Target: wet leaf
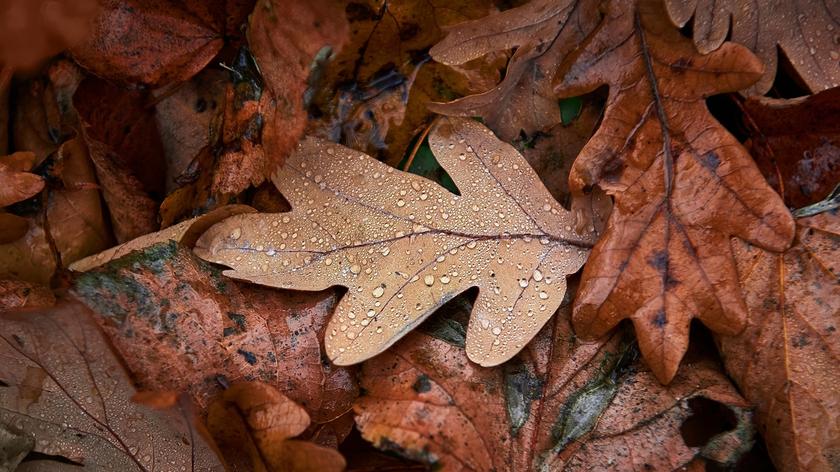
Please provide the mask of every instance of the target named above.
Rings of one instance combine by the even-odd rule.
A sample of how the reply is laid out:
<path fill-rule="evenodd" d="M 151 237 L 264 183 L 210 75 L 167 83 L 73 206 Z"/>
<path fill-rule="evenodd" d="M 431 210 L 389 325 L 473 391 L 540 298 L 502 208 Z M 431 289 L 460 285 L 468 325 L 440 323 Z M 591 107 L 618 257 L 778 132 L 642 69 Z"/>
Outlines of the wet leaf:
<path fill-rule="evenodd" d="M 57 262 L 42 223 L 42 218 L 27 215 L 28 227 L 26 234 L 12 242 L 0 245 L 0 278 L 9 278 L 48 286 L 57 266 Z"/>
<path fill-rule="evenodd" d="M 695 43 L 700 53 L 706 54 L 719 48 L 727 39 L 750 48 L 766 66 L 762 78 L 748 90 L 749 94 L 761 95 L 770 90 L 775 78 L 780 54 L 784 54 L 809 89 L 814 93 L 840 85 L 840 53 L 836 47 L 840 42 L 840 19 L 837 15 L 837 4 L 832 2 L 814 2 L 795 0 L 777 2 L 769 0 L 754 1 L 750 0 L 665 0 L 672 21 L 682 27 L 693 18 L 692 26 Z"/>
<path fill-rule="evenodd" d="M 193 420 L 178 409 L 156 412 L 130 402 L 135 390 L 117 358 L 83 308 L 77 304 L 67 304 L 50 310 L 7 314 L 0 317 L 0 351 L 4 360 L 0 367 L 0 421 L 35 437 L 35 452 L 64 459 L 93 469 L 110 470 L 153 470 L 163 463 L 176 469 L 181 467 L 205 470 L 225 470 L 212 449 L 195 428 Z"/>
<path fill-rule="evenodd" d="M 100 5 L 101 9 L 88 39 L 72 49 L 73 59 L 99 77 L 128 82 L 136 82 L 149 85 L 163 85 L 170 82 L 187 80 L 205 66 L 219 51 L 223 45 L 224 23 L 220 24 L 215 19 L 214 11 L 223 11 L 224 1 L 205 2 L 199 1 L 172 2 L 157 0 L 101 0 Z"/>
<path fill-rule="evenodd" d="M 29 308 L 39 308 L 52 306 L 55 302 L 55 297 L 47 287 L 17 280 L 4 279 L 0 279 L 0 312 L 26 307 Z"/>
<path fill-rule="evenodd" d="M 73 293 L 96 313 L 95 318 L 125 360 L 127 367 L 145 390 L 189 391 L 201 407 L 206 407 L 211 397 L 229 383 L 244 380 L 259 380 L 269 384 L 305 407 L 317 425 L 327 423 L 347 412 L 358 391 L 351 370 L 324 363 L 320 344 L 328 315 L 337 301 L 334 291 L 309 294 L 281 291 L 237 283 L 222 277 L 220 271 L 193 256 L 189 250 L 171 240 L 146 247 L 79 275 L 73 284 Z"/>
<path fill-rule="evenodd" d="M 755 81 L 761 73 L 761 63 L 744 48 L 731 42 L 702 57 L 669 21 L 656 2 L 611 2 L 603 24 L 571 58 L 556 90 L 563 95 L 576 96 L 607 84 L 610 90 L 602 123 L 574 163 L 570 176 L 571 191 L 578 194 L 597 184 L 616 199 L 605 234 L 596 245 L 585 268 L 574 312 L 575 326 L 581 336 L 597 339 L 626 317 L 633 321 L 643 356 L 661 382 L 671 381 L 687 348 L 690 319 L 697 318 L 717 333 L 736 334 L 745 326 L 746 310 L 728 240 L 733 235 L 773 251 L 786 250 L 793 237 L 793 221 L 784 204 L 766 183 L 742 146 L 709 114 L 703 99 L 711 94 L 742 89 Z"/>
<path fill-rule="evenodd" d="M 702 456 L 731 464 L 750 446 L 752 431 L 748 406 L 721 372 L 703 360 L 685 366 L 669 386 L 662 386 L 650 372 L 640 368 L 633 356 L 634 348 L 624 341 L 620 332 L 590 344 L 577 341 L 573 334 L 567 304 L 519 355 L 505 365 L 490 369 L 473 366 L 460 345 L 415 330 L 387 352 L 363 364 L 360 380 L 365 393 L 355 404 L 357 423 L 364 437 L 382 449 L 431 464 L 440 470 L 677 470 L 703 461 Z M 693 415 L 692 404 L 699 399 L 710 400 L 735 416 L 732 425 L 713 424 L 714 434 L 688 446 L 680 434 L 687 419 Z"/>
<path fill-rule="evenodd" d="M 806 97 L 791 100 L 751 97 L 744 102 L 745 120 L 752 139 L 749 145 L 751 154 L 770 184 L 782 194 L 786 203 L 793 208 L 799 208 L 820 201 L 840 182 L 840 87 Z"/>
<path fill-rule="evenodd" d="M 448 300 L 473 286 L 481 289 L 467 337 L 467 352 L 473 361 L 486 366 L 502 363 L 517 353 L 545 323 L 560 304 L 566 291 L 566 276 L 579 270 L 585 259 L 594 234 L 576 234 L 572 215 L 556 203 L 520 154 L 475 121 L 447 117 L 430 132 L 429 143 L 434 155 L 462 193 L 458 196 L 425 179 L 393 169 L 357 151 L 308 137 L 273 179 L 293 206 L 289 213 L 234 216 L 210 229 L 195 245 L 198 256 L 234 268 L 224 273 L 235 278 L 282 288 L 319 291 L 336 284 L 349 287 L 330 322 L 325 340 L 327 355 L 338 365 L 355 364 L 382 352 Z"/>
<path fill-rule="evenodd" d="M 208 427 L 229 463 L 240 470 L 291 472 L 327 472 L 344 470 L 345 461 L 338 451 L 306 441 L 293 439 L 305 431 L 311 422 L 306 410 L 271 386 L 261 382 L 241 382 L 232 385 L 210 404 L 207 417 Z"/>
<path fill-rule="evenodd" d="M 727 370 L 740 387 L 747 399 L 756 405 L 756 421 L 765 438 L 770 456 L 779 470 L 829 470 L 835 467 L 840 450 L 840 414 L 837 407 L 840 391 L 837 381 L 840 376 L 840 337 L 837 332 L 840 316 L 840 217 L 835 211 L 797 220 L 797 238 L 794 246 L 783 254 L 769 252 L 740 241 L 732 240 L 741 282 L 745 288 L 748 309 L 747 328 L 738 336 L 717 338 Z"/>
<path fill-rule="evenodd" d="M 431 49 L 430 53 L 435 60 L 448 64 L 462 64 L 493 51 L 517 48 L 508 64 L 504 80 L 492 89 L 445 104 L 432 104 L 429 108 L 440 113 L 457 116 L 481 116 L 500 138 L 507 141 L 519 137 L 521 131 L 530 136 L 539 131 L 543 131 L 562 121 L 560 108 L 556 95 L 552 89 L 552 81 L 562 60 L 598 25 L 598 2 L 594 0 L 535 0 L 524 5 L 492 16 L 464 23 L 454 27 L 446 38 Z"/>

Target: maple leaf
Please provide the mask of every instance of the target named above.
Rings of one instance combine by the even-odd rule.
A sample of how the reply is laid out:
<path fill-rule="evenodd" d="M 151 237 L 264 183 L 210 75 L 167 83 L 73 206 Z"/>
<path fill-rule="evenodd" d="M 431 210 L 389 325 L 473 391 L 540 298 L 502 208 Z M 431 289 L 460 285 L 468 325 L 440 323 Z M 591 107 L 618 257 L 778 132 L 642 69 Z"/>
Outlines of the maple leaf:
<path fill-rule="evenodd" d="M 728 239 L 733 235 L 770 250 L 783 251 L 793 239 L 793 219 L 777 195 L 771 190 L 740 143 L 710 116 L 703 99 L 711 94 L 742 89 L 759 77 L 762 65 L 743 47 L 729 42 L 705 56 L 698 55 L 691 43 L 672 27 L 656 2 L 612 1 L 602 25 L 572 57 L 556 88 L 563 95 L 580 95 L 606 83 L 610 89 L 602 124 L 577 158 L 570 175 L 570 188 L 577 194 L 597 184 L 616 198 L 606 232 L 593 250 L 584 273 L 574 312 L 575 325 L 582 337 L 598 338 L 626 317 L 633 321 L 642 353 L 659 380 L 667 383 L 675 374 L 688 344 L 689 321 L 696 317 L 716 333 L 735 334 L 744 328 L 746 312 Z"/>
<path fill-rule="evenodd" d="M 515 51 L 508 64 L 505 77 L 497 86 L 483 93 L 462 98 L 445 104 L 433 103 L 428 106 L 432 110 L 446 115 L 463 116 L 481 116 L 500 138 L 506 141 L 519 137 L 521 131 L 531 135 L 561 121 L 560 111 L 555 94 L 551 88 L 552 80 L 562 61 L 596 26 L 599 20 L 597 0 L 534 0 L 522 6 L 484 18 L 463 23 L 452 28 L 446 38 L 429 50 L 434 59 L 445 64 L 462 64 L 491 52 L 516 47 Z"/>
<path fill-rule="evenodd" d="M 840 317 L 840 245 L 840 217 L 835 210 L 797 221 L 797 241 L 785 254 L 768 252 L 737 240 L 732 241 L 741 282 L 745 288 L 749 310 L 746 329 L 736 337 L 720 336 L 718 340 L 726 368 L 748 400 L 756 405 L 756 421 L 764 434 L 770 456 L 779 470 L 829 470 L 835 465 L 840 449 L 840 419 L 836 405 L 840 392 L 840 338 L 837 332 L 837 322 Z"/>
<path fill-rule="evenodd" d="M 337 450 L 294 438 L 302 434 L 311 422 L 306 410 L 271 386 L 260 382 L 241 382 L 230 385 L 209 407 L 207 417 L 208 428 L 228 461 L 237 470 L 269 471 L 310 471 L 339 472 L 345 469 L 345 460 Z"/>
<path fill-rule="evenodd" d="M 194 428 L 193 420 L 177 410 L 162 412 L 152 411 L 131 402 L 136 390 L 107 342 L 81 305 L 69 303 L 46 311 L 32 311 L 4 314 L 0 319 L 0 355 L 4 360 L 0 365 L 0 422 L 35 438 L 34 451 L 99 470 L 155 470 L 162 464 L 176 468 L 211 470 L 225 470 L 211 447 Z"/>
<path fill-rule="evenodd" d="M 128 368 L 144 389 L 190 392 L 202 408 L 226 383 L 244 380 L 260 380 L 270 384 L 306 408 L 320 427 L 349 412 L 351 403 L 358 393 L 352 370 L 323 363 L 321 344 L 327 319 L 337 300 L 333 291 L 310 294 L 293 293 L 238 283 L 222 277 L 218 270 L 193 255 L 184 245 L 214 218 L 221 218 L 223 209 L 189 223 L 189 229 L 179 226 L 119 247 L 116 253 L 109 251 L 89 261 L 81 261 L 73 268 L 108 263 L 76 276 L 72 293 L 95 313 L 94 319 L 109 337 L 114 347 L 123 357 Z M 155 241 L 163 241 L 118 257 L 135 244 L 149 244 Z M 172 237 L 180 238 L 181 244 L 171 241 Z"/>
<path fill-rule="evenodd" d="M 764 97 L 750 97 L 743 103 L 744 121 L 751 138 L 748 149 L 771 186 L 777 188 L 789 207 L 800 208 L 813 203 L 829 193 L 840 180 L 840 107 L 840 88 L 835 88 L 809 96 L 793 99 L 775 99 Z"/>
<path fill-rule="evenodd" d="M 234 216 L 211 228 L 196 244 L 195 252 L 205 259 L 234 268 L 224 273 L 235 278 L 277 287 L 319 291 L 333 285 L 346 285 L 350 290 L 339 303 L 327 329 L 325 342 L 328 356 L 339 365 L 355 364 L 382 352 L 448 300 L 472 286 L 481 288 L 467 340 L 469 358 L 482 365 L 496 365 L 510 358 L 530 340 L 560 305 L 566 290 L 566 276 L 579 270 L 585 259 L 594 234 L 575 234 L 573 217 L 555 202 L 526 161 L 510 146 L 496 139 L 488 129 L 470 119 L 446 118 L 431 131 L 428 139 L 433 152 L 462 194 L 456 195 L 421 177 L 401 172 L 349 148 L 312 138 L 305 139 L 273 180 L 293 206 L 289 213 Z"/>
<path fill-rule="evenodd" d="M 459 319 L 469 316 L 469 302 L 462 308 L 449 305 L 387 352 L 362 364 L 360 381 L 365 393 L 354 404 L 360 433 L 378 447 L 447 470 L 674 470 L 701 465 L 705 458 L 732 464 L 751 445 L 753 430 L 749 406 L 720 371 L 703 359 L 685 366 L 669 386 L 662 386 L 648 370 L 640 369 L 625 333 L 616 332 L 593 343 L 583 343 L 574 338 L 569 315 L 571 303 L 561 308 L 556 316 L 518 356 L 499 368 L 475 369 L 464 352 L 464 328 Z M 702 401 L 710 401 L 733 413 L 735 425 L 714 424 L 714 432 L 697 441 L 686 441 L 680 431 L 690 429 L 687 422 Z M 704 420 L 713 425 L 716 420 L 707 416 Z"/>
<path fill-rule="evenodd" d="M 837 50 L 837 45 L 840 41 L 840 19 L 837 15 L 837 4 L 832 2 L 816 2 L 792 0 L 778 2 L 770 0 L 665 0 L 672 21 L 682 27 L 693 17 L 692 27 L 695 45 L 703 55 L 715 50 L 727 39 L 750 48 L 765 64 L 764 75 L 746 92 L 750 94 L 761 95 L 770 90 L 775 78 L 779 53 L 784 53 L 798 74 L 812 92 L 816 92 L 840 85 L 840 55 Z"/>

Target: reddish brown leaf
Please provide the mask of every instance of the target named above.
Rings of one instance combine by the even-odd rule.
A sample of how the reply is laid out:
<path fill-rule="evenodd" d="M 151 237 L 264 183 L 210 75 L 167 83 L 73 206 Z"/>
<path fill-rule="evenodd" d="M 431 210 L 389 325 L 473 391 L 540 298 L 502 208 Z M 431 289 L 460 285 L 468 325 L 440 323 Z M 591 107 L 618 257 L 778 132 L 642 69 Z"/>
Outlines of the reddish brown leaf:
<path fill-rule="evenodd" d="M 756 420 L 765 438 L 770 456 L 779 470 L 829 470 L 836 468 L 840 454 L 840 383 L 840 336 L 837 331 L 840 317 L 840 216 L 836 211 L 798 220 L 796 244 L 783 254 L 771 253 L 734 239 L 733 248 L 737 258 L 740 281 L 744 285 L 749 309 L 746 329 L 737 337 L 718 337 L 726 368 L 749 400 L 756 405 Z"/>
<path fill-rule="evenodd" d="M 277 0 L 259 0 L 250 18 L 248 30 L 248 42 L 261 72 L 268 92 L 259 101 L 263 121 L 262 146 L 266 154 L 265 166 L 259 169 L 257 184 L 269 176 L 276 166 L 281 165 L 291 151 L 304 131 L 307 115 L 304 106 L 304 97 L 311 66 L 317 54 L 329 55 L 340 50 L 347 38 L 348 28 L 339 10 L 339 2 L 332 0 L 313 0 L 290 4 Z"/>
<path fill-rule="evenodd" d="M 46 287 L 18 280 L 0 279 L 0 312 L 7 311 L 19 308 L 39 308 L 52 306 L 55 302 L 55 298 L 51 291 Z"/>
<path fill-rule="evenodd" d="M 788 100 L 751 97 L 744 103 L 745 121 L 751 134 L 750 152 L 772 187 L 779 189 L 788 205 L 795 208 L 800 208 L 819 201 L 827 195 L 840 180 L 840 88 L 835 88 L 807 97 Z"/>
<path fill-rule="evenodd" d="M 761 95 L 770 90 L 775 78 L 779 54 L 784 54 L 809 89 L 816 92 L 840 85 L 840 54 L 837 47 L 840 42 L 840 19 L 837 1 L 782 0 L 665 0 L 672 20 L 681 27 L 693 18 L 692 27 L 695 45 L 703 55 L 717 49 L 727 39 L 750 48 L 765 64 L 765 71 L 760 80 L 749 89 L 748 93 Z"/>
<path fill-rule="evenodd" d="M 0 244 L 5 244 L 13 242 L 22 237 L 28 232 L 29 226 L 29 222 L 26 218 L 18 216 L 17 215 L 0 211 Z"/>
<path fill-rule="evenodd" d="M 517 48 L 508 65 L 504 80 L 492 89 L 445 104 L 432 104 L 429 109 L 446 115 L 463 116 L 481 116 L 500 138 L 507 141 L 519 137 L 521 130 L 530 136 L 539 131 L 544 131 L 561 121 L 560 111 L 555 94 L 552 89 L 552 81 L 561 62 L 598 24 L 598 0 L 535 0 L 524 5 L 492 16 L 460 24 L 453 28 L 445 39 L 433 47 L 430 52 L 435 60 L 448 64 L 461 64 L 493 51 L 512 48 Z"/>
<path fill-rule="evenodd" d="M 194 428 L 193 420 L 177 409 L 164 412 L 155 412 L 130 402 L 135 390 L 117 358 L 84 308 L 77 304 L 68 304 L 51 310 L 3 315 L 0 319 L 0 354 L 4 360 L 0 365 L 0 421 L 35 437 L 35 452 L 58 457 L 98 470 L 160 470 L 165 463 L 167 468 L 201 470 L 225 470 L 211 447 Z"/>
<path fill-rule="evenodd" d="M 259 382 L 240 382 L 232 385 L 209 405 L 207 418 L 208 428 L 220 447 L 224 456 L 236 470 L 291 472 L 339 472 L 345 469 L 345 461 L 338 451 L 306 441 L 292 439 L 305 431 L 310 423 L 310 418 L 305 409 L 295 403 L 272 386 Z"/>
<path fill-rule="evenodd" d="M 171 241 L 135 252 L 78 276 L 74 285 L 74 293 L 97 313 L 96 318 L 126 362 L 127 366 L 146 390 L 190 391 L 202 406 L 229 381 L 260 380 L 273 386 L 307 409 L 316 423 L 325 423 L 346 413 L 358 392 L 351 370 L 324 363 L 321 342 L 327 319 L 337 299 L 333 291 L 310 294 L 280 291 L 236 283 L 223 278 L 218 270 L 197 259 L 186 249 Z"/>
<path fill-rule="evenodd" d="M 43 226 L 41 218 L 37 217 L 27 216 L 29 230 L 24 236 L 12 242 L 0 245 L 0 278 L 10 278 L 43 285 L 48 285 L 57 266 L 53 251 Z"/>
<path fill-rule="evenodd" d="M 213 11 L 218 11 L 221 2 L 186 1 L 174 2 L 162 0 L 102 0 L 100 13 L 97 18 L 90 38 L 72 49 L 74 59 L 97 76 L 128 82 L 137 82 L 150 85 L 162 85 L 170 82 L 187 80 L 203 68 L 217 53 L 223 45 L 224 24 L 218 24 Z"/>
<path fill-rule="evenodd" d="M 643 356 L 661 382 L 671 381 L 687 348 L 690 319 L 697 318 L 715 332 L 734 335 L 744 328 L 746 311 L 728 241 L 733 235 L 771 250 L 783 251 L 793 239 L 793 221 L 784 204 L 765 182 L 743 147 L 710 116 L 703 99 L 711 94 L 742 89 L 758 79 L 762 66 L 748 50 L 731 42 L 703 57 L 669 22 L 660 5 L 653 1 L 632 2 L 612 1 L 602 25 L 571 58 L 556 90 L 565 95 L 580 95 L 607 83 L 609 92 L 603 123 L 575 161 L 570 177 L 571 191 L 579 194 L 597 184 L 616 198 L 606 232 L 594 249 L 586 266 L 574 313 L 575 326 L 579 334 L 590 339 L 601 336 L 626 317 L 633 321 Z"/>
<path fill-rule="evenodd" d="M 380 448 L 432 464 L 441 470 L 487 470 L 508 471 L 533 470 L 678 470 L 706 457 L 729 463 L 750 447 L 752 431 L 748 406 L 722 374 L 706 362 L 687 364 L 668 387 L 660 385 L 649 371 L 639 369 L 632 356 L 635 349 L 622 342 L 620 332 L 591 344 L 574 340 L 567 305 L 517 358 L 495 369 L 479 368 L 470 363 L 464 351 L 464 326 L 454 317 L 433 319 L 433 323 L 413 332 L 392 349 L 362 365 L 361 383 L 365 393 L 356 403 L 357 423 L 364 436 Z M 692 404 L 701 397 L 719 403 L 737 417 L 737 424 L 728 427 L 714 426 L 721 434 L 687 446 L 679 431 L 692 412 Z"/>

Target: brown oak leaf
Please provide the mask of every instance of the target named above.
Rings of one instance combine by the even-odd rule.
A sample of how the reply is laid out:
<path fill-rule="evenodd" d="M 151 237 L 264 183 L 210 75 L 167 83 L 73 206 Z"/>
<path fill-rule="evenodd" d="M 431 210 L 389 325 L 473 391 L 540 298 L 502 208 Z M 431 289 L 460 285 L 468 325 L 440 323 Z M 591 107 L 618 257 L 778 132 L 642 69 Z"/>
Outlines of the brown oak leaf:
<path fill-rule="evenodd" d="M 258 379 L 275 387 L 295 401 L 303 405 L 318 425 L 328 423 L 346 413 L 358 392 L 352 370 L 325 363 L 321 343 L 327 318 L 336 301 L 334 290 L 311 294 L 281 291 L 234 282 L 221 276 L 221 271 L 198 259 L 186 247 L 168 240 L 128 254 L 77 276 L 72 292 L 95 312 L 95 317 L 143 389 L 154 390 L 189 391 L 201 407 L 205 407 L 213 395 L 230 382 Z"/>
<path fill-rule="evenodd" d="M 481 288 L 466 347 L 470 359 L 482 365 L 497 365 L 512 357 L 535 335 L 560 304 L 566 291 L 566 276 L 577 271 L 585 261 L 594 234 L 577 235 L 571 213 L 557 204 L 521 155 L 476 121 L 460 118 L 445 118 L 429 133 L 429 144 L 435 156 L 460 190 L 459 196 L 426 179 L 396 170 L 356 150 L 308 137 L 273 179 L 291 204 L 292 212 L 234 216 L 211 228 L 195 245 L 198 256 L 234 268 L 225 275 L 270 286 L 318 291 L 338 284 L 349 288 L 327 327 L 326 351 L 333 363 L 344 365 L 359 363 L 385 350 L 451 298 L 473 286 Z"/>
<path fill-rule="evenodd" d="M 30 152 L 18 152 L 13 154 L 0 157 L 0 208 L 25 200 L 39 193 L 44 187 L 44 181 L 42 177 L 29 172 L 34 164 L 35 158 L 34 154 Z"/>
<path fill-rule="evenodd" d="M 530 136 L 562 121 L 557 98 L 552 88 L 552 81 L 562 61 L 598 25 L 598 0 L 534 0 L 522 6 L 487 17 L 460 24 L 451 29 L 447 37 L 429 51 L 433 58 L 445 64 L 462 64 L 493 51 L 516 48 L 508 64 L 504 79 L 495 87 L 480 94 L 468 96 L 445 104 L 434 103 L 429 106 L 431 110 L 448 115 L 461 116 L 481 116 L 500 138 L 506 141 L 519 137 L 521 130 Z"/>
<path fill-rule="evenodd" d="M 700 470 L 705 459 L 732 464 L 751 445 L 753 433 L 749 406 L 714 364 L 702 360 L 687 364 L 668 387 L 662 385 L 634 359 L 635 348 L 627 343 L 628 335 L 617 332 L 590 344 L 575 340 L 570 321 L 570 302 L 555 317 L 517 357 L 497 369 L 477 368 L 469 362 L 464 350 L 464 327 L 457 319 L 467 317 L 471 306 L 441 310 L 438 315 L 387 352 L 362 364 L 361 383 L 365 393 L 355 402 L 358 426 L 364 437 L 378 447 L 428 464 L 439 470 L 495 470 L 500 471 L 545 470 L 581 471 L 590 470 Z M 732 414 L 733 424 L 716 423 L 716 418 L 705 418 L 713 433 L 700 437 L 685 437 L 688 420 L 705 401 L 718 406 Z"/>
<path fill-rule="evenodd" d="M 716 333 L 737 334 L 745 325 L 746 311 L 728 239 L 733 235 L 770 250 L 783 251 L 793 239 L 793 219 L 778 196 L 771 190 L 743 147 L 709 114 L 703 99 L 712 94 L 742 89 L 758 78 L 763 68 L 746 48 L 729 42 L 707 55 L 699 55 L 692 44 L 672 26 L 657 1 L 611 1 L 603 23 L 570 59 L 565 74 L 558 74 L 557 92 L 570 96 L 585 93 L 605 84 L 610 87 L 606 110 L 600 127 L 578 156 L 570 175 L 570 187 L 575 194 L 597 184 L 616 199 L 605 234 L 596 245 L 585 268 L 573 318 L 580 336 L 597 339 L 626 317 L 633 320 L 642 354 L 661 382 L 671 381 L 687 348 L 690 320 L 696 317 Z"/>
<path fill-rule="evenodd" d="M 732 241 L 741 282 L 745 288 L 748 310 L 747 327 L 738 337 L 719 336 L 718 340 L 726 368 L 748 400 L 756 406 L 756 421 L 765 438 L 770 456 L 779 470 L 829 470 L 836 468 L 840 454 L 840 383 L 840 337 L 838 330 L 840 311 L 840 216 L 836 211 L 797 220 L 797 238 L 794 246 L 783 254 L 772 253 L 737 240 Z"/>
<path fill-rule="evenodd" d="M 341 472 L 345 466 L 345 460 L 338 451 L 311 442 L 293 438 L 302 434 L 310 424 L 310 418 L 306 410 L 268 384 L 257 382 L 242 382 L 233 384 L 208 406 L 207 420 L 208 428 L 229 464 L 236 470 L 290 472 Z"/>
<path fill-rule="evenodd" d="M 0 353 L 4 361 L 0 364 L 0 422 L 35 437 L 34 451 L 98 470 L 136 470 L 143 471 L 173 469 L 220 471 L 225 470 L 210 445 L 196 429 L 193 418 L 188 417 L 183 410 L 152 411 L 131 401 L 135 390 L 126 372 L 84 307 L 75 303 L 67 303 L 45 311 L 28 311 L 4 314 L 0 319 Z"/>
<path fill-rule="evenodd" d="M 746 92 L 752 95 L 762 95 L 770 89 L 775 79 L 779 54 L 783 53 L 809 89 L 814 93 L 840 85 L 840 17 L 838 13 L 840 5 L 834 0 L 823 1 L 793 0 L 778 1 L 766 0 L 665 0 L 672 21 L 681 27 L 693 19 L 692 26 L 695 43 L 700 53 L 706 54 L 717 49 L 728 39 L 751 49 L 765 64 L 763 76 Z"/>

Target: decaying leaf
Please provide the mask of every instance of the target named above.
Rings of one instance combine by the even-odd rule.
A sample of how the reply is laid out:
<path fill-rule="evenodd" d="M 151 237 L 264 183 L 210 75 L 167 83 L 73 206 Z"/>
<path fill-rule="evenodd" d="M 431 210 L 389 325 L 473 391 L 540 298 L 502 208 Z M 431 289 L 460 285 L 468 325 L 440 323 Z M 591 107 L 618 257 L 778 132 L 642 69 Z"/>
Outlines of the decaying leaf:
<path fill-rule="evenodd" d="M 812 93 L 840 86 L 840 20 L 838 4 L 833 0 L 815 2 L 806 0 L 665 0 L 671 18 L 677 25 L 683 26 L 693 18 L 692 27 L 696 46 L 703 55 L 717 49 L 727 39 L 745 46 L 752 50 L 766 65 L 761 79 L 749 89 L 748 93 L 761 95 L 770 90 L 776 75 L 779 52 L 785 55 Z"/>
<path fill-rule="evenodd" d="M 511 58 L 503 81 L 494 88 L 483 93 L 462 98 L 446 104 L 431 104 L 430 109 L 447 115 L 464 116 L 481 116 L 501 139 L 508 141 L 518 137 L 522 130 L 529 136 L 560 122 L 560 111 L 555 94 L 552 89 L 552 80 L 565 57 L 595 28 L 599 20 L 597 0 L 534 0 L 522 6 L 488 17 L 464 23 L 454 27 L 446 38 L 431 49 L 430 53 L 435 60 L 448 64 L 462 64 L 491 52 L 515 47 L 516 51 Z"/>
<path fill-rule="evenodd" d="M 574 312 L 575 327 L 583 337 L 599 338 L 625 317 L 633 320 L 642 354 L 658 378 L 665 383 L 672 379 L 687 348 L 690 319 L 697 318 L 715 332 L 735 335 L 745 326 L 746 310 L 728 240 L 733 235 L 770 250 L 780 251 L 788 247 L 793 237 L 793 220 L 781 200 L 769 187 L 742 146 L 709 114 L 703 99 L 711 94 L 742 89 L 757 80 L 763 68 L 746 48 L 729 42 L 704 57 L 671 25 L 657 2 L 611 1 L 603 24 L 572 57 L 556 89 L 565 96 L 581 95 L 605 84 L 610 86 L 603 123 L 575 161 L 570 176 L 570 187 L 575 194 L 597 184 L 616 198 L 606 232 L 593 250 L 584 272 Z"/>
<path fill-rule="evenodd" d="M 186 1 L 182 2 L 172 2 L 157 0 L 101 0 L 101 8 L 90 37 L 72 49 L 74 59 L 97 76 L 129 82 L 137 82 L 150 85 L 161 85 L 174 81 L 186 80 L 200 70 L 213 58 L 223 45 L 224 23 L 220 25 L 214 21 L 214 10 L 219 11 L 221 2 Z"/>
<path fill-rule="evenodd" d="M 68 304 L 46 311 L 30 311 L 0 316 L 0 357 L 0 421 L 35 437 L 34 451 L 98 470 L 197 470 L 225 470 L 211 447 L 196 430 L 192 419 L 175 410 L 157 413 L 131 402 L 135 390 L 117 358 L 83 307 L 77 304 Z"/>
<path fill-rule="evenodd" d="M 837 330 L 840 317 L 840 216 L 836 210 L 797 221 L 797 240 L 793 247 L 783 254 L 772 253 L 733 239 L 741 282 L 746 289 L 748 310 L 747 329 L 737 337 L 718 337 L 723 358 L 728 371 L 741 388 L 746 398 L 756 405 L 756 419 L 767 443 L 769 454 L 779 470 L 831 470 L 837 467 L 840 456 L 840 383 L 840 337 Z"/>
<path fill-rule="evenodd" d="M 187 247 L 193 246 L 198 237 L 214 224 L 234 214 L 249 212 L 253 212 L 253 208 L 243 205 L 229 205 L 212 211 L 204 215 L 187 220 L 157 232 L 148 234 L 77 261 L 69 266 L 69 270 L 83 272 L 124 256 L 132 252 L 144 249 L 161 242 L 176 241 Z"/>
<path fill-rule="evenodd" d="M 259 0 L 249 21 L 248 40 L 268 92 L 262 96 L 260 121 L 258 125 L 265 159 L 264 166 L 259 166 L 254 183 L 258 184 L 278 167 L 294 149 L 305 128 L 307 115 L 304 106 L 304 95 L 312 65 L 319 58 L 323 60 L 339 50 L 346 40 L 348 29 L 339 9 L 339 2 L 332 0 L 312 0 L 290 4 L 276 0 Z"/>
<path fill-rule="evenodd" d="M 497 369 L 478 368 L 468 361 L 464 348 L 464 328 L 455 316 L 433 319 L 382 355 L 362 364 L 361 383 L 365 393 L 355 404 L 358 425 L 364 437 L 383 449 L 422 461 L 444 471 L 471 470 L 520 471 L 531 470 L 682 470 L 702 463 L 704 458 L 731 465 L 751 444 L 753 432 L 748 406 L 721 372 L 705 361 L 687 364 L 668 387 L 662 386 L 648 370 L 641 370 L 633 355 L 634 348 L 621 339 L 627 336 L 617 332 L 594 343 L 581 343 L 573 337 L 568 303 L 517 357 Z M 733 415 L 732 424 L 716 424 L 717 418 L 704 418 L 713 431 L 698 441 L 688 441 L 680 434 L 697 401 L 718 404 Z"/>
<path fill-rule="evenodd" d="M 269 384 L 305 407 L 317 425 L 330 422 L 348 411 L 358 391 L 351 369 L 337 367 L 325 362 L 321 343 L 327 319 L 336 302 L 335 291 L 310 294 L 282 291 L 235 282 L 221 276 L 221 272 L 195 257 L 189 250 L 172 240 L 149 246 L 79 275 L 73 284 L 73 293 L 96 313 L 95 318 L 125 360 L 126 365 L 145 390 L 189 391 L 202 407 L 230 381 L 259 380 Z"/>
<path fill-rule="evenodd" d="M 779 192 L 790 207 L 800 208 L 821 200 L 840 182 L 840 88 L 834 88 L 811 96 L 794 99 L 774 99 L 763 97 L 751 97 L 744 102 L 745 122 L 751 135 L 749 146 L 751 154 L 768 181 Z"/>
<path fill-rule="evenodd" d="M 207 417 L 208 428 L 229 464 L 238 470 L 288 472 L 339 472 L 344 470 L 345 462 L 340 453 L 334 449 L 321 446 L 307 441 L 291 439 L 302 434 L 311 422 L 306 410 L 271 386 L 261 382 L 240 382 L 230 386 L 209 406 Z"/>
<path fill-rule="evenodd" d="M 4 279 L 0 279 L 0 312 L 26 307 L 29 308 L 38 308 L 52 306 L 55 302 L 55 298 L 51 291 L 46 287 L 18 280 Z"/>
<path fill-rule="evenodd" d="M 572 215 L 557 204 L 521 155 L 474 120 L 447 117 L 430 132 L 429 142 L 434 154 L 461 192 L 458 196 L 425 179 L 393 169 L 357 151 L 313 138 L 307 138 L 273 179 L 293 207 L 289 213 L 234 216 L 210 229 L 195 245 L 198 256 L 234 268 L 224 273 L 238 279 L 284 288 L 321 290 L 336 284 L 350 288 L 330 321 L 325 341 L 328 357 L 339 366 L 357 363 L 378 354 L 415 327 L 443 303 L 473 286 L 481 289 L 467 337 L 468 357 L 481 365 L 497 365 L 512 357 L 538 332 L 560 304 L 566 291 L 566 276 L 577 271 L 585 260 L 594 234 L 575 234 Z"/>
<path fill-rule="evenodd" d="M 28 231 L 21 237 L 9 243 L 0 244 L 0 278 L 9 278 L 42 285 L 49 285 L 50 281 L 57 266 L 57 262 L 40 217 L 27 216 Z"/>

